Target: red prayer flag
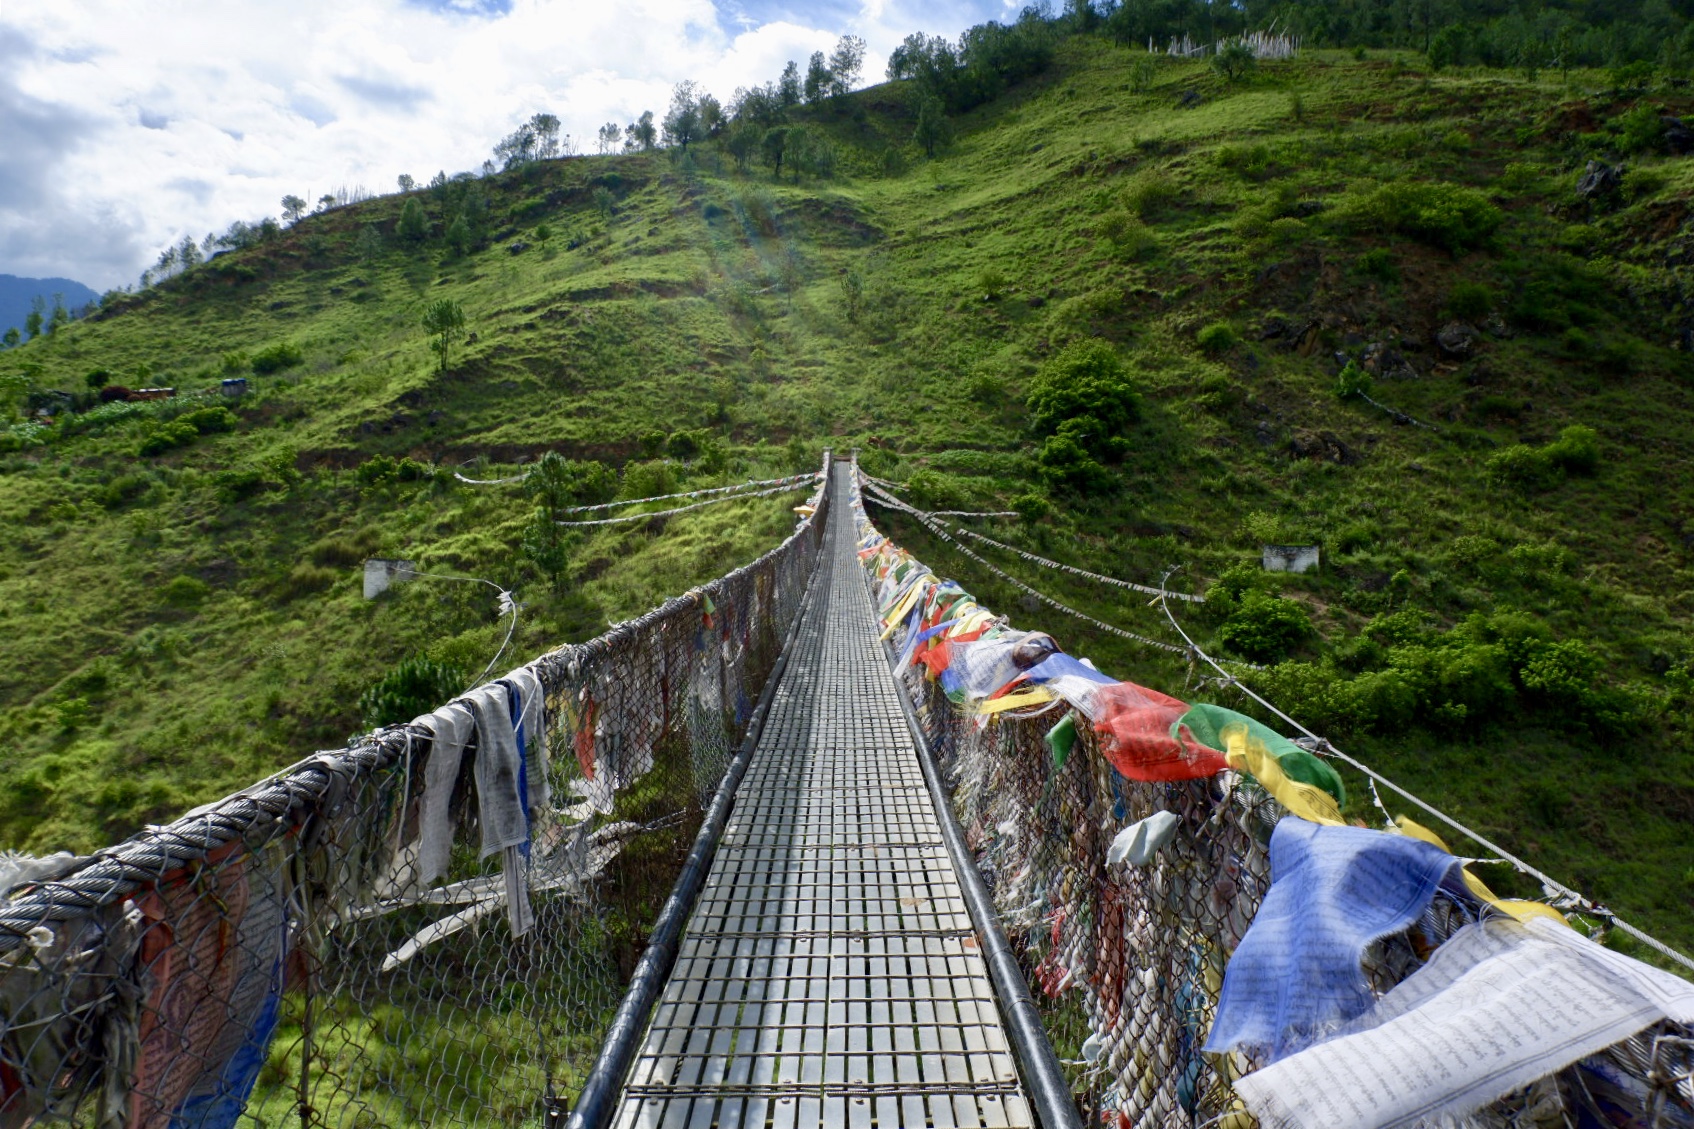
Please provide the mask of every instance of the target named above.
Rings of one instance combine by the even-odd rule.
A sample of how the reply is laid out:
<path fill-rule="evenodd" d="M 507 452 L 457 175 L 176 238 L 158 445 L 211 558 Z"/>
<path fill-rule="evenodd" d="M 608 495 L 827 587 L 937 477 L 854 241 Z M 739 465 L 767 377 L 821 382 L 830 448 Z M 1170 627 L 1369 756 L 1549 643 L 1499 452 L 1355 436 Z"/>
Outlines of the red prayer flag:
<path fill-rule="evenodd" d="M 1229 767 L 1223 754 L 1198 743 L 1185 725 L 1179 730 L 1180 738 L 1173 736 L 1173 728 L 1190 707 L 1182 701 L 1132 683 L 1122 682 L 1101 686 L 1096 693 L 1094 728 L 1100 737 L 1102 752 L 1118 771 L 1133 780 L 1166 782 L 1207 777 Z"/>

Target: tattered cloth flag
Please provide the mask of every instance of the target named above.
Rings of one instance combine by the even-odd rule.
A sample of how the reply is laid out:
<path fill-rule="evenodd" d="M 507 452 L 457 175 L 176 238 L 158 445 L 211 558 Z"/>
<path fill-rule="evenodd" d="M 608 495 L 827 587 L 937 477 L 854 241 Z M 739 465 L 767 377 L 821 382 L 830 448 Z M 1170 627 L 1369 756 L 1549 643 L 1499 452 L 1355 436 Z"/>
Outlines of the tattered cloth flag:
<path fill-rule="evenodd" d="M 1269 849 L 1273 883 L 1248 931 L 1228 963 L 1206 1052 L 1219 1053 L 1242 1049 L 1273 1060 L 1298 1051 L 1367 1011 L 1376 1001 L 1360 965 L 1364 950 L 1371 942 L 1405 929 L 1420 917 L 1449 875 L 1455 892 L 1465 889 L 1457 875 L 1459 860 L 1429 843 L 1403 836 L 1347 826 L 1329 826 L 1284 817 L 1275 827 Z"/>
<path fill-rule="evenodd" d="M 1694 985 L 1605 948 L 1548 919 L 1537 918 L 1524 925 L 1505 918 L 1493 918 L 1461 928 L 1425 964 L 1336 1036 L 1239 1079 L 1234 1086 L 1264 1129 L 1321 1129 L 1341 1125 L 1362 1129 L 1448 1124 L 1667 1018 L 1682 1024 L 1694 1023 Z"/>
<path fill-rule="evenodd" d="M 1208 777 L 1229 767 L 1222 752 L 1205 746 L 1181 722 L 1191 708 L 1180 700 L 1126 681 L 1099 687 L 1093 695 L 1094 723 L 1105 757 L 1124 776 L 1138 781 L 1167 782 Z"/>

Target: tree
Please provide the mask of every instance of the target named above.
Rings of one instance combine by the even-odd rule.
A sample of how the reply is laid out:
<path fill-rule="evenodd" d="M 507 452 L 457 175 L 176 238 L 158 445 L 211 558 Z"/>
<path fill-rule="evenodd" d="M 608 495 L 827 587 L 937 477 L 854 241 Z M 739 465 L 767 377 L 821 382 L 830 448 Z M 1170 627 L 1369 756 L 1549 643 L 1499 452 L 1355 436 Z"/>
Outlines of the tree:
<path fill-rule="evenodd" d="M 718 139 L 726 126 L 727 120 L 722 105 L 712 94 L 701 94 L 698 105 L 701 137 L 709 139 Z"/>
<path fill-rule="evenodd" d="M 819 105 L 828 94 L 832 77 L 823 53 L 819 51 L 812 54 L 804 82 L 804 93 L 806 104 L 813 106 Z"/>
<path fill-rule="evenodd" d="M 397 178 L 397 184 L 401 193 L 410 193 L 415 189 L 416 183 L 413 177 L 409 174 L 402 173 Z"/>
<path fill-rule="evenodd" d="M 658 134 L 652 111 L 644 111 L 636 121 L 627 125 L 624 130 L 624 149 L 629 152 L 640 151 L 650 151 L 656 147 Z"/>
<path fill-rule="evenodd" d="M 1211 67 L 1228 82 L 1235 82 L 1243 78 L 1257 66 L 1257 59 L 1252 49 L 1237 39 L 1220 49 L 1212 56 Z"/>
<path fill-rule="evenodd" d="M 333 194 L 327 193 L 320 197 L 317 203 L 316 212 L 319 213 L 325 212 L 337 205 L 339 199 Z"/>
<path fill-rule="evenodd" d="M 838 100 L 849 93 L 860 77 L 866 48 L 863 38 L 851 35 L 843 35 L 828 60 L 828 68 L 830 75 L 830 92 Z"/>
<path fill-rule="evenodd" d="M 31 300 L 31 309 L 25 320 L 25 329 L 31 341 L 40 336 L 45 322 L 45 299 L 40 295 L 36 295 Z"/>
<path fill-rule="evenodd" d="M 744 171 L 747 167 L 749 158 L 759 145 L 760 135 L 757 126 L 750 122 L 742 120 L 732 122 L 725 135 L 724 146 L 732 156 L 738 168 Z"/>
<path fill-rule="evenodd" d="M 13 326 L 8 328 L 0 339 L 0 343 L 2 343 L 9 348 L 15 347 L 21 342 L 21 336 L 17 327 Z"/>
<path fill-rule="evenodd" d="M 783 127 L 775 127 L 765 132 L 761 142 L 761 147 L 767 162 L 772 166 L 776 177 L 780 180 L 782 163 L 788 140 L 788 130 Z"/>
<path fill-rule="evenodd" d="M 374 261 L 382 251 L 382 237 L 380 232 L 374 225 L 366 224 L 355 241 L 355 252 L 361 262 L 368 264 Z"/>
<path fill-rule="evenodd" d="M 776 88 L 777 99 L 781 107 L 785 109 L 799 104 L 802 94 L 802 85 L 797 63 L 790 59 L 786 64 Z"/>
<path fill-rule="evenodd" d="M 537 113 L 497 144 L 493 152 L 505 171 L 537 161 L 558 158 L 561 148 L 560 121 L 556 116 L 546 113 Z"/>
<path fill-rule="evenodd" d="M 184 236 L 178 247 L 178 259 L 181 269 L 185 270 L 200 264 L 204 260 L 199 246 L 191 236 Z"/>
<path fill-rule="evenodd" d="M 924 150 L 926 155 L 933 158 L 938 148 L 944 148 L 951 141 L 953 132 L 939 99 L 932 96 L 922 100 L 913 136 L 914 141 Z"/>
<path fill-rule="evenodd" d="M 304 199 L 294 194 L 289 194 L 282 197 L 281 204 L 284 223 L 292 224 L 298 221 L 304 213 L 308 205 Z"/>
<path fill-rule="evenodd" d="M 444 232 L 444 240 L 453 255 L 458 258 L 468 252 L 471 242 L 471 232 L 464 215 L 460 214 L 453 219 Z"/>
<path fill-rule="evenodd" d="M 616 147 L 622 132 L 621 128 L 614 122 L 607 122 L 598 128 L 597 137 L 598 151 L 600 155 L 606 155 L 612 152 Z"/>
<path fill-rule="evenodd" d="M 420 243 L 427 237 L 428 225 L 422 205 L 416 197 L 411 197 L 405 202 L 398 220 L 396 231 L 399 238 L 406 242 L 414 244 Z"/>
<path fill-rule="evenodd" d="M 53 295 L 53 305 L 46 328 L 46 333 L 50 336 L 54 335 L 71 320 L 69 312 L 63 302 L 63 296 L 60 292 Z"/>
<path fill-rule="evenodd" d="M 662 136 L 665 145 L 680 148 L 686 153 L 688 146 L 702 135 L 698 85 L 689 79 L 677 84 L 674 89 L 669 110 L 662 122 Z"/>
<path fill-rule="evenodd" d="M 434 338 L 430 346 L 440 359 L 439 371 L 445 373 L 448 369 L 451 346 L 462 336 L 466 320 L 462 308 L 458 302 L 448 299 L 441 299 L 428 306 L 422 325 Z"/>

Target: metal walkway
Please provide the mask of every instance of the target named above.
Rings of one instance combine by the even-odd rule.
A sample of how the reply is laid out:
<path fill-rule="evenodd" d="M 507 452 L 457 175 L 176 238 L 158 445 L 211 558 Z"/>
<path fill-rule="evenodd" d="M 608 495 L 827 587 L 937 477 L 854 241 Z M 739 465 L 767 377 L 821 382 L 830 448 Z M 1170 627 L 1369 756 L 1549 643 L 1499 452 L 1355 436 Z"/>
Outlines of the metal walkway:
<path fill-rule="evenodd" d="M 834 517 L 821 577 L 671 974 L 623 1093 L 618 1126 L 665 1127 L 1023 1127 L 1033 1123 L 982 955 L 878 637 L 878 625 L 855 553 L 852 521 L 843 511 Z M 835 497 L 845 498 L 847 467 L 838 467 Z"/>

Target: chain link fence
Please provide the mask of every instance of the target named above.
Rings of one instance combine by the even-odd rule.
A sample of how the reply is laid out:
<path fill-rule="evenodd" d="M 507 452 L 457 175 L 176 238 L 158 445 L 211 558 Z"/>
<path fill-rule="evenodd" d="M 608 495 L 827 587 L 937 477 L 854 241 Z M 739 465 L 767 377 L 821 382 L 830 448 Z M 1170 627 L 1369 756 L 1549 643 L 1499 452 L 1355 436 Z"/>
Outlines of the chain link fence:
<path fill-rule="evenodd" d="M 828 503 L 824 477 L 792 537 L 754 562 L 583 644 L 562 647 L 410 725 L 385 728 L 93 856 L 0 859 L 0 1128 L 64 1124 L 103 1129 L 218 1129 L 222 1127 L 535 1126 L 553 1124 L 580 1088 L 799 606 L 821 550 Z"/>
<path fill-rule="evenodd" d="M 1168 784 L 1127 779 L 1111 766 L 1091 725 L 1078 723 L 1068 755 L 1060 756 L 1044 737 L 1069 708 L 1065 702 L 987 717 L 960 710 L 915 661 L 899 676 L 952 793 L 955 812 L 1021 963 L 1086 1122 L 1121 1129 L 1212 1126 L 1245 1129 L 1257 1124 L 1233 1089 L 1233 1081 L 1260 1064 L 1239 1053 L 1204 1054 L 1226 967 L 1270 887 L 1269 840 L 1285 809 L 1247 777 L 1231 772 Z M 1667 1021 L 1535 1084 L 1458 1124 L 1473 1127 L 1694 1126 L 1694 1037 Z M 1479 918 L 1476 902 L 1442 892 L 1413 927 L 1375 942 L 1365 953 L 1364 971 L 1378 997 L 1405 979 L 1456 929 Z M 1121 829 L 1162 811 L 1176 814 L 1174 835 L 1145 865 L 1108 861 L 1108 850 Z M 856 493 L 850 504 L 865 547 L 881 539 Z M 1368 781 L 1355 775 L 1346 785 L 1368 795 Z M 898 653 L 906 634 L 895 630 L 889 643 Z M 861 548 L 868 568 L 878 566 L 871 549 Z"/>

